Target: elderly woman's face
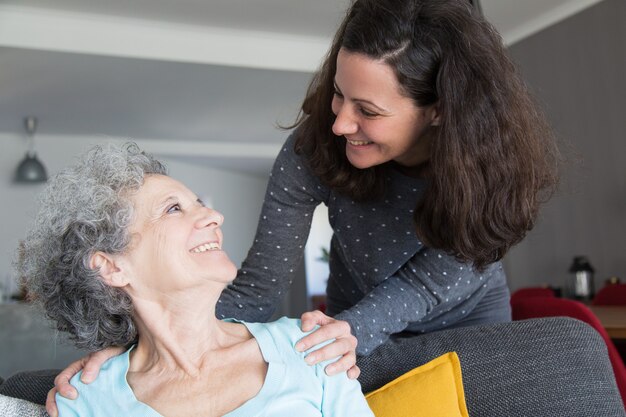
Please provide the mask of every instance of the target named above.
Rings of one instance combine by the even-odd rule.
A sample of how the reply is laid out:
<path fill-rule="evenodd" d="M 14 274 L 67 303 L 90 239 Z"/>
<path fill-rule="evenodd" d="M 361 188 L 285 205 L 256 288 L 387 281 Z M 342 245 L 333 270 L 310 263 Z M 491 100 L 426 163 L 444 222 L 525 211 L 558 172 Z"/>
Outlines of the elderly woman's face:
<path fill-rule="evenodd" d="M 165 292 L 171 295 L 172 291 L 184 290 L 211 282 L 221 289 L 236 276 L 236 267 L 221 248 L 223 237 L 220 228 L 224 217 L 216 211 L 204 206 L 197 196 L 181 183 L 169 177 L 161 175 L 150 175 L 145 178 L 144 184 L 131 199 L 135 209 L 135 217 L 130 229 L 132 241 L 129 251 L 124 255 L 132 269 L 131 288 Z"/>

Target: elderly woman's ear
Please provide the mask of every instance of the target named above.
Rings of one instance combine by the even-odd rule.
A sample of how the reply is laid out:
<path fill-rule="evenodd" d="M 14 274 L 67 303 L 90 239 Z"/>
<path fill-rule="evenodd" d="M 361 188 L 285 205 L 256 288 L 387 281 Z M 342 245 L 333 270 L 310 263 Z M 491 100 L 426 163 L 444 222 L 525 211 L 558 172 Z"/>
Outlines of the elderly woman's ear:
<path fill-rule="evenodd" d="M 115 257 L 100 251 L 96 251 L 90 258 L 89 267 L 94 270 L 98 271 L 101 278 L 107 285 L 114 287 L 123 287 L 128 284 L 124 268 L 123 269 L 121 260 Z"/>

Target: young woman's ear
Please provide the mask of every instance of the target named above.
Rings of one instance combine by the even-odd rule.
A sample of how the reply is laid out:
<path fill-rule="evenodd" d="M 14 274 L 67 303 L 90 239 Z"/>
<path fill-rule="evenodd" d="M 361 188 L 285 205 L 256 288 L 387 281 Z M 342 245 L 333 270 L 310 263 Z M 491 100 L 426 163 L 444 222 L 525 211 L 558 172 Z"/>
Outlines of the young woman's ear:
<path fill-rule="evenodd" d="M 97 251 L 90 257 L 89 267 L 94 270 L 98 271 L 101 278 L 107 285 L 114 287 L 122 287 L 128 284 L 127 282 L 124 271 L 120 264 L 119 260 L 112 256 L 101 251 Z"/>
<path fill-rule="evenodd" d="M 441 115 L 439 109 L 439 103 L 437 102 L 429 107 L 427 111 L 427 116 L 429 117 L 431 126 L 439 126 L 441 121 Z"/>

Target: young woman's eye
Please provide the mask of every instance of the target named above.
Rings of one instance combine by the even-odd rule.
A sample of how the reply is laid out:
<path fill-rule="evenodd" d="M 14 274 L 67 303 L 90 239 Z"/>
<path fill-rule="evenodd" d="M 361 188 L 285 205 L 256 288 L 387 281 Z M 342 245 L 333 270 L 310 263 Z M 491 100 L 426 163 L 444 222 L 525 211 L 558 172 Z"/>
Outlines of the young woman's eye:
<path fill-rule="evenodd" d="M 361 107 L 359 110 L 364 116 L 369 117 L 374 117 L 378 115 L 377 113 L 371 112 L 366 109 Z"/>
<path fill-rule="evenodd" d="M 334 95 L 335 96 L 339 98 L 343 98 L 343 96 L 341 92 L 338 90 L 336 89 L 335 88 L 333 93 Z"/>
<path fill-rule="evenodd" d="M 166 212 L 169 214 L 171 213 L 180 212 L 181 210 L 181 209 L 180 205 L 177 203 L 169 207 Z"/>

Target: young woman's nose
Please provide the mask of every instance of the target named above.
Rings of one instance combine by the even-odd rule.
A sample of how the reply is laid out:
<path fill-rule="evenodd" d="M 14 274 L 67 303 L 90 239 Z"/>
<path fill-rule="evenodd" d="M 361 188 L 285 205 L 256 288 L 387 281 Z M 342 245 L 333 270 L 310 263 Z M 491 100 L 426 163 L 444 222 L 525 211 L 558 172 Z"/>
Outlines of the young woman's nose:
<path fill-rule="evenodd" d="M 211 208 L 205 207 L 200 207 L 199 210 L 200 210 L 198 219 L 196 223 L 197 227 L 199 228 L 213 226 L 219 227 L 223 224 L 224 218 L 222 214 L 215 210 Z"/>
<path fill-rule="evenodd" d="M 353 111 L 350 106 L 345 103 L 340 105 L 336 104 L 333 109 L 335 113 L 336 118 L 332 126 L 332 130 L 335 135 L 340 136 L 352 134 L 356 133 L 358 130 L 358 124 L 354 116 Z"/>

